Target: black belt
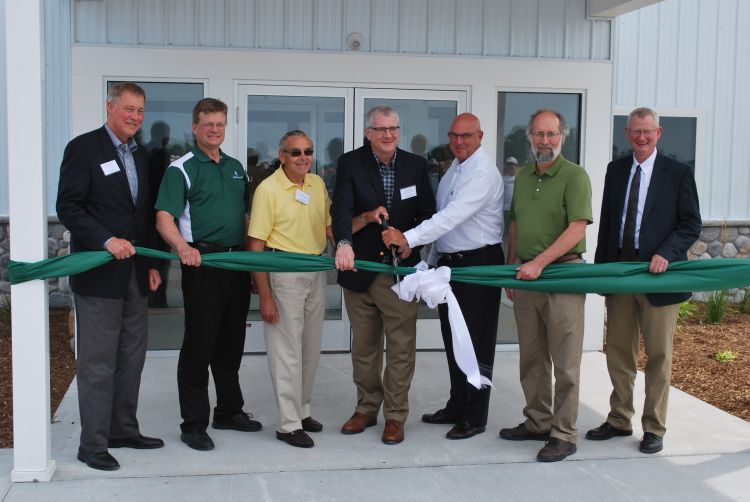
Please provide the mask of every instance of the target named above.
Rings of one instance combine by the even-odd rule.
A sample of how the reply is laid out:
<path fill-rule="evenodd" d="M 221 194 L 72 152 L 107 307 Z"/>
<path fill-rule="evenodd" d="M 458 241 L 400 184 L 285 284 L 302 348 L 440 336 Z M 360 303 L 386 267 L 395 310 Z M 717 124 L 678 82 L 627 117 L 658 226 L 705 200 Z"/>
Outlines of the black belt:
<path fill-rule="evenodd" d="M 470 250 L 453 252 L 449 253 L 438 253 L 440 258 L 447 261 L 457 261 L 462 259 L 465 257 L 475 255 L 501 246 L 501 243 L 497 243 Z"/>
<path fill-rule="evenodd" d="M 201 241 L 193 242 L 187 243 L 192 247 L 199 250 L 200 254 L 205 254 L 225 252 L 231 252 L 242 251 L 243 247 L 239 245 L 233 246 L 224 246 L 212 243 Z"/>
<path fill-rule="evenodd" d="M 270 247 L 267 246 L 263 249 L 268 252 L 287 253 L 291 252 L 292 251 L 288 251 Z M 322 256 L 322 254 L 313 254 L 305 253 L 303 254 L 307 254 L 311 256 Z"/>

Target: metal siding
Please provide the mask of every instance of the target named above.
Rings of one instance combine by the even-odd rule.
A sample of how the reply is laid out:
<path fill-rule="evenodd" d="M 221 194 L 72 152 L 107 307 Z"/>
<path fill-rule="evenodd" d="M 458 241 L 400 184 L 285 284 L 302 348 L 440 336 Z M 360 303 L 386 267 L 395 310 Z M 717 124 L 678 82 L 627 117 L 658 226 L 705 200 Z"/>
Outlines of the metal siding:
<path fill-rule="evenodd" d="M 344 12 L 343 0 L 317 0 L 316 4 L 315 21 L 316 30 L 315 35 L 315 50 L 323 50 L 340 51 L 344 49 L 345 39 L 348 34 L 343 33 L 343 10 Z"/>
<path fill-rule="evenodd" d="M 678 27 L 673 20 L 679 18 L 679 6 L 674 3 L 667 3 L 659 7 L 658 26 L 658 43 L 656 48 L 656 63 L 655 96 L 654 102 L 660 107 L 676 107 L 675 97 L 676 81 L 676 73 L 677 50 L 679 42 Z"/>
<path fill-rule="evenodd" d="M 511 0 L 497 0 L 485 3 L 483 28 L 484 34 L 484 54 L 488 56 L 498 56 L 507 57 L 510 52 L 510 44 L 512 28 L 510 16 L 511 4 Z"/>
<path fill-rule="evenodd" d="M 136 0 L 106 0 L 107 20 L 107 43 L 118 44 L 133 45 L 137 44 L 138 5 Z"/>
<path fill-rule="evenodd" d="M 592 22 L 586 19 L 586 5 L 576 0 L 565 0 L 566 10 L 565 52 L 564 57 L 568 58 L 583 59 L 589 59 L 591 52 L 591 28 Z"/>
<path fill-rule="evenodd" d="M 253 48 L 256 46 L 255 11 L 255 0 L 230 0 L 228 7 L 228 47 L 249 48 Z"/>
<path fill-rule="evenodd" d="M 678 26 L 679 40 L 676 67 L 676 77 L 675 106 L 681 106 L 696 107 L 697 81 L 696 76 L 698 72 L 698 39 L 697 35 L 699 18 L 699 0 L 684 0 L 679 3 Z"/>
<path fill-rule="evenodd" d="M 168 15 L 168 45 L 173 46 L 195 46 L 197 41 L 196 32 L 196 9 L 195 0 L 168 0 L 168 5 L 167 9 Z"/>
<path fill-rule="evenodd" d="M 285 20 L 284 15 L 285 7 L 285 3 L 272 0 L 256 0 L 256 21 L 255 28 L 257 32 L 257 47 L 265 49 L 284 49 L 284 38 Z"/>
<path fill-rule="evenodd" d="M 0 214 L 4 215 L 8 215 L 9 210 L 8 195 L 8 178 L 9 174 L 8 165 L 7 138 L 7 109 L 6 104 L 7 96 L 6 73 L 6 50 L 5 46 L 6 42 L 5 29 L 5 0 L 0 3 L 0 50 L 0 82 L 0 138 L 7 139 L 0 142 Z"/>
<path fill-rule="evenodd" d="M 399 38 L 399 52 L 406 53 L 425 53 L 427 50 L 427 17 L 428 5 L 427 0 L 402 0 L 401 7 Z"/>
<path fill-rule="evenodd" d="M 427 45 L 427 53 L 432 54 L 454 54 L 455 50 L 455 22 L 456 0 L 430 0 L 428 8 Z"/>
<path fill-rule="evenodd" d="M 593 21 L 592 28 L 591 47 L 590 58 L 594 60 L 609 60 L 611 53 L 611 23 L 608 21 Z"/>
<path fill-rule="evenodd" d="M 537 52 L 538 30 L 538 12 L 539 6 L 537 1 L 519 0 L 513 0 L 510 13 L 511 19 L 511 44 L 509 57 L 536 57 Z M 527 27 L 534 27 L 528 30 Z"/>
<path fill-rule="evenodd" d="M 313 29 L 315 20 L 312 0 L 287 0 L 285 15 L 285 48 L 296 50 L 313 50 Z"/>
<path fill-rule="evenodd" d="M 102 44 L 106 42 L 106 33 L 107 25 L 106 6 L 105 2 L 98 0 L 77 0 L 75 3 L 74 13 L 75 25 L 75 42 L 85 44 Z"/>
<path fill-rule="evenodd" d="M 70 23 L 60 21 L 70 19 L 70 3 L 57 0 L 44 0 L 44 28 L 45 32 L 44 43 L 44 102 L 44 128 L 46 183 L 47 210 L 51 215 L 56 213 L 55 205 L 59 178 L 59 169 L 65 147 L 70 139 L 70 99 L 71 93 L 69 76 L 70 60 Z M 7 207 L 2 210 L 7 215 Z"/>
<path fill-rule="evenodd" d="M 352 33 L 360 33 L 363 38 L 362 46 L 360 50 L 362 52 L 370 51 L 372 47 L 371 36 L 370 0 L 344 0 L 344 38 L 348 37 Z"/>
<path fill-rule="evenodd" d="M 483 7 L 485 3 L 481 0 L 460 0 L 460 4 L 457 5 L 455 21 L 456 25 L 456 42 L 455 53 L 458 55 L 481 55 L 483 38 L 481 29 L 476 28 L 483 26 L 484 16 Z"/>
<path fill-rule="evenodd" d="M 717 164 L 717 160 L 714 156 L 715 124 L 716 117 L 713 111 L 715 92 L 715 76 L 718 70 L 716 55 L 717 36 L 716 32 L 718 8 L 715 4 L 709 5 L 703 0 L 699 7 L 699 19 L 697 36 L 698 40 L 697 58 L 699 66 L 696 75 L 696 107 L 701 108 L 707 111 L 705 125 L 708 134 L 704 137 L 705 145 L 705 161 L 707 169 L 703 173 L 701 190 L 703 197 L 703 207 L 705 212 L 712 215 L 719 215 L 719 218 L 727 218 L 726 214 L 719 210 L 720 200 L 716 200 L 714 187 L 718 188 L 721 184 L 721 174 L 711 167 Z"/>
<path fill-rule="evenodd" d="M 399 0 L 373 0 L 370 7 L 371 11 L 371 50 L 374 52 L 397 52 L 399 45 L 400 20 L 399 11 Z"/>
<path fill-rule="evenodd" d="M 731 191 L 730 197 L 732 210 L 731 214 L 733 218 L 749 220 L 750 216 L 750 198 L 748 194 L 750 186 L 750 143 L 747 139 L 750 135 L 750 125 L 747 119 L 747 113 L 750 109 L 750 67 L 747 62 L 750 57 L 750 2 L 742 0 L 737 0 L 736 31 L 736 46 L 734 66 L 736 72 L 733 84 L 734 106 L 735 113 L 731 130 L 730 149 L 734 170 L 732 174 Z"/>
<path fill-rule="evenodd" d="M 544 6 L 537 5 L 538 9 L 537 38 L 537 52 L 536 57 L 549 58 L 561 58 L 565 57 L 565 33 L 566 29 L 569 25 L 566 18 L 566 12 L 567 6 L 566 2 L 558 2 Z M 560 20 L 567 21 L 560 24 Z"/>
<path fill-rule="evenodd" d="M 226 47 L 227 43 L 227 35 L 226 28 L 227 24 L 226 15 L 226 2 L 223 0 L 198 0 L 197 7 L 197 18 L 198 22 L 197 41 L 197 46 L 214 47 Z"/>
<path fill-rule="evenodd" d="M 139 0 L 138 7 L 138 43 L 145 45 L 164 46 L 167 42 L 167 38 L 166 5 L 165 0 Z"/>

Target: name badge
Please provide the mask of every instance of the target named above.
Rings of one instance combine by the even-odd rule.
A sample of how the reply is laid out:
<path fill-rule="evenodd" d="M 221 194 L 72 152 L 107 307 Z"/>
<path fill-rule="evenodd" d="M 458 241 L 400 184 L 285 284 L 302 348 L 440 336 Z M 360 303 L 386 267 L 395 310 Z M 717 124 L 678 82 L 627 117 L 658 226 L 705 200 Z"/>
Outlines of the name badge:
<path fill-rule="evenodd" d="M 108 176 L 117 172 L 120 171 L 119 166 L 115 160 L 112 160 L 107 162 L 100 164 L 100 166 L 105 176 Z"/>
<path fill-rule="evenodd" d="M 401 200 L 404 200 L 415 197 L 417 193 L 416 185 L 412 185 L 404 188 L 401 188 L 400 191 Z"/>
<path fill-rule="evenodd" d="M 306 205 L 308 205 L 310 200 L 310 195 L 302 191 L 303 190 L 296 189 L 295 196 L 295 200 L 302 203 Z"/>

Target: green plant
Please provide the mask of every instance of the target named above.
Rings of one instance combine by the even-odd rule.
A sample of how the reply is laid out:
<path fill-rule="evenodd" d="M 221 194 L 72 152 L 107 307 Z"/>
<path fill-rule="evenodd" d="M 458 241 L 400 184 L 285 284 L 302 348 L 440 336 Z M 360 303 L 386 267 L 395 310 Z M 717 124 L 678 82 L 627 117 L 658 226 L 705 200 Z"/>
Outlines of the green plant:
<path fill-rule="evenodd" d="M 743 295 L 741 299 L 737 304 L 738 308 L 741 313 L 750 313 L 750 288 L 743 288 Z"/>
<path fill-rule="evenodd" d="M 709 294 L 706 304 L 706 309 L 707 321 L 712 324 L 720 324 L 723 320 L 727 312 L 727 301 L 728 293 L 725 289 L 721 291 L 716 291 Z"/>
<path fill-rule="evenodd" d="M 715 360 L 719 362 L 728 362 L 735 361 L 739 354 L 731 350 L 725 350 L 723 351 L 717 351 L 714 356 Z"/>
<path fill-rule="evenodd" d="M 692 317 L 697 307 L 696 304 L 689 301 L 684 301 L 679 305 L 678 318 L 678 324 L 682 324 L 686 323 L 689 318 Z"/>

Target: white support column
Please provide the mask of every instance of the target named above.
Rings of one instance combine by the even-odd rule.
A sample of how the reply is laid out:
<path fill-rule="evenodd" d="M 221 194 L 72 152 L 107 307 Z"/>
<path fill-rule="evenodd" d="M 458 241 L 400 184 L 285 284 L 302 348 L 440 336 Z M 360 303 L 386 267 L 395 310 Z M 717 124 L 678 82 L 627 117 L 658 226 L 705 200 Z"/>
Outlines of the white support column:
<path fill-rule="evenodd" d="M 10 231 L 11 259 L 18 261 L 38 261 L 47 257 L 47 216 L 43 154 L 42 25 L 41 0 L 5 1 L 7 101 Z M 13 347 L 14 467 L 10 478 L 14 482 L 51 480 L 56 464 L 51 458 L 49 360 L 48 292 L 46 281 L 37 281 L 11 286 Z"/>

